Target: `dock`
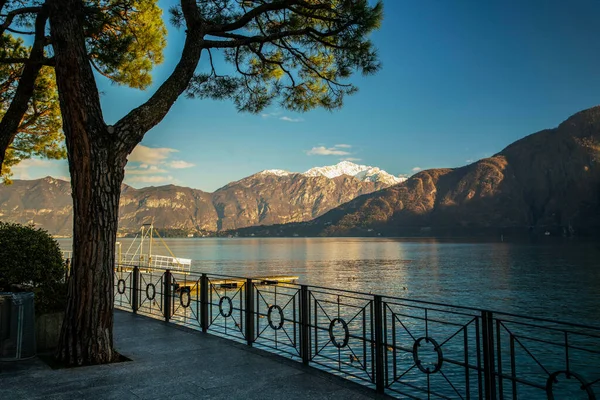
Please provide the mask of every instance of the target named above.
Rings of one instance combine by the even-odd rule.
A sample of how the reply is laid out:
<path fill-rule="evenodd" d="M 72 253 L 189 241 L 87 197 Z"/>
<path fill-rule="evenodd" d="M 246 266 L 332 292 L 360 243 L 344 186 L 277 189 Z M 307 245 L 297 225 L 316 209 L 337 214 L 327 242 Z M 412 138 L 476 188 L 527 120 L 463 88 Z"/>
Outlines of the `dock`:
<path fill-rule="evenodd" d="M 295 283 L 299 278 L 298 276 L 265 276 L 261 277 L 256 277 L 252 278 L 254 284 L 263 286 L 270 285 L 287 284 L 285 283 L 291 284 Z M 238 279 L 234 278 L 226 279 L 209 279 L 210 286 L 221 289 L 229 289 L 241 287 L 246 283 L 246 279 Z M 197 284 L 191 285 L 187 285 L 185 281 L 179 281 L 175 290 L 177 292 L 184 290 L 193 293 L 197 292 L 199 288 Z"/>
<path fill-rule="evenodd" d="M 256 285 L 264 285 L 293 284 L 299 279 L 299 276 L 283 275 L 278 275 L 274 276 L 264 276 L 252 277 L 253 283 Z M 195 280 L 190 280 L 188 276 L 190 273 L 186 271 L 171 271 L 176 281 L 175 286 L 176 284 L 175 290 L 179 292 L 183 288 L 190 292 L 196 292 L 198 285 L 194 284 Z M 235 288 L 243 286 L 246 282 L 246 279 L 242 278 L 209 278 L 209 284 L 214 287 L 219 288 Z M 165 270 L 145 267 L 139 267 L 139 272 L 146 274 L 157 273 L 162 274 Z M 135 266 L 118 266 L 116 270 L 119 272 L 132 272 L 134 267 Z"/>
<path fill-rule="evenodd" d="M 254 284 L 261 285 L 275 285 L 283 283 L 294 283 L 300 278 L 297 276 L 265 276 L 261 277 L 253 277 L 252 279 Z M 246 283 L 246 279 L 210 279 L 210 284 L 214 286 L 221 287 L 237 287 L 242 285 Z"/>

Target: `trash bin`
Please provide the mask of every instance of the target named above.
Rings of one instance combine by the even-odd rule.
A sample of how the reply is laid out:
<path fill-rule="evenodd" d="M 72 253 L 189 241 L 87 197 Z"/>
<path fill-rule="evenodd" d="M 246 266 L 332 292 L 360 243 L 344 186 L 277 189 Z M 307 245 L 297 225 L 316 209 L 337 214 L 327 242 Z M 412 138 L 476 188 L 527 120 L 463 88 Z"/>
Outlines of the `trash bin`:
<path fill-rule="evenodd" d="M 16 361 L 34 357 L 36 353 L 35 330 L 34 294 L 29 292 L 21 293 L 0 293 L 0 361 Z"/>

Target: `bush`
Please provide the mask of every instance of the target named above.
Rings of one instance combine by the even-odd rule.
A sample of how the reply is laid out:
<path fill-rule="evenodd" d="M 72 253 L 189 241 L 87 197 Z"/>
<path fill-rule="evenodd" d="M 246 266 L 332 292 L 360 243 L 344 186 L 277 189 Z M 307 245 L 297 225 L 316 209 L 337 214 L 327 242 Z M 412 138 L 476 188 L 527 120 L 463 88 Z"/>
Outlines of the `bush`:
<path fill-rule="evenodd" d="M 0 290 L 9 291 L 14 290 L 15 285 L 29 287 L 35 294 L 35 305 L 37 314 L 64 310 L 66 303 L 66 284 L 64 280 L 66 266 L 58 243 L 45 230 L 23 225 L 0 222 Z"/>

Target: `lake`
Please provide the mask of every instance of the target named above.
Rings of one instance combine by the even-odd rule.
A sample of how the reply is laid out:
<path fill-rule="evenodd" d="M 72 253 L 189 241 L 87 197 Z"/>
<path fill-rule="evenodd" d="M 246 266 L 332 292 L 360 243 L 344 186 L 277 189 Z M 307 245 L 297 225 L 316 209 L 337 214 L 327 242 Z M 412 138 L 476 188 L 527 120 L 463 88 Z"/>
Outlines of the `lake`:
<path fill-rule="evenodd" d="M 193 259 L 192 267 L 195 271 L 239 276 L 298 275 L 300 283 L 456 305 L 467 306 L 600 326 L 600 243 L 544 238 L 536 243 L 483 242 L 440 239 L 361 238 L 192 238 L 188 239 L 164 239 L 175 256 Z M 167 251 L 160 248 L 155 239 L 153 254 L 169 255 Z M 68 251 L 71 246 L 70 239 L 59 239 L 61 246 Z M 120 239 L 125 253 L 132 239 Z"/>

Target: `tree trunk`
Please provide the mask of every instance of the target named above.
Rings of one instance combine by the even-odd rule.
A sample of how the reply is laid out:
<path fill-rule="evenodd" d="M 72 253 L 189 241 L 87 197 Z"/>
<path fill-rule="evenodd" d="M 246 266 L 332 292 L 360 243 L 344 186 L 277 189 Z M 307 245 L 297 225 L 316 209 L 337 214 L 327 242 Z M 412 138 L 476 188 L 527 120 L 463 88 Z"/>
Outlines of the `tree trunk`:
<path fill-rule="evenodd" d="M 120 190 L 125 168 L 114 165 L 107 151 L 92 144 L 88 149 L 83 148 L 82 143 L 77 143 L 71 139 L 69 143 L 69 158 L 73 199 L 74 226 L 72 275 L 69 280 L 69 291 L 68 302 L 57 355 L 62 362 L 73 365 L 108 363 L 114 360 L 116 355 L 113 349 L 113 273 Z M 88 169 L 81 167 L 83 157 L 91 160 Z"/>
<path fill-rule="evenodd" d="M 76 0 L 52 0 L 50 10 L 50 18 L 56 64 L 56 76 L 63 119 L 63 129 L 65 134 L 71 179 L 74 221 L 72 274 L 69 280 L 69 295 L 57 355 L 60 361 L 72 365 L 108 363 L 114 360 L 116 354 L 113 348 L 113 270 L 121 184 L 123 180 L 126 156 L 116 149 L 120 142 L 114 134 L 114 130 L 106 126 L 103 120 L 97 87 L 87 56 L 83 31 L 83 4 Z"/>
<path fill-rule="evenodd" d="M 182 8 L 189 28 L 181 59 L 172 74 L 146 103 L 131 112 L 113 127 L 106 126 L 103 119 L 96 82 L 87 55 L 83 27 L 84 13 L 82 0 L 48 0 L 50 25 L 55 57 L 55 69 L 70 169 L 74 218 L 72 274 L 69 281 L 68 303 L 57 353 L 59 360 L 72 365 L 107 363 L 114 360 L 116 353 L 113 348 L 113 272 L 120 192 L 128 155 L 141 140 L 147 131 L 162 120 L 180 94 L 184 91 L 193 75 L 202 51 L 203 32 L 201 28 L 201 17 L 195 0 L 182 0 Z"/>

